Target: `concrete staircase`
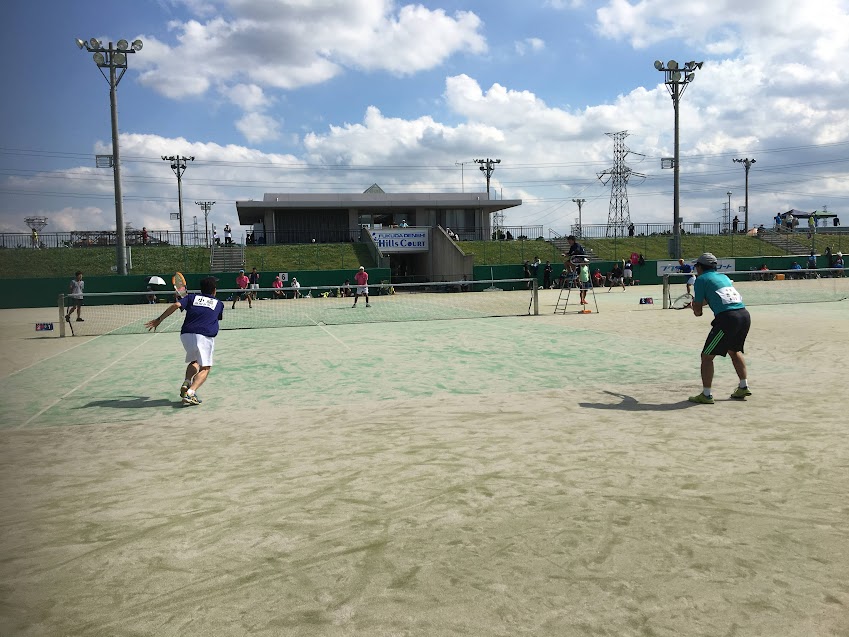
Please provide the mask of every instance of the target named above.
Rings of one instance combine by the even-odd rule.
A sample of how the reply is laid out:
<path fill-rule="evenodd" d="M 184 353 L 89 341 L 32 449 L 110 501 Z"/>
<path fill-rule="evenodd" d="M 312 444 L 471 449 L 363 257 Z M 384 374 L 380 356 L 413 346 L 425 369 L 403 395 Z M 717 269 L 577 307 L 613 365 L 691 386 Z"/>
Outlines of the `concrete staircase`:
<path fill-rule="evenodd" d="M 775 247 L 783 253 L 790 255 L 807 255 L 810 251 L 810 245 L 805 245 L 800 243 L 801 237 L 793 233 L 779 232 L 765 229 L 758 232 L 757 238 Z"/>
<path fill-rule="evenodd" d="M 234 271 L 245 268 L 245 245 L 235 244 L 228 245 L 212 246 L 210 258 L 210 272 L 221 272 Z"/>

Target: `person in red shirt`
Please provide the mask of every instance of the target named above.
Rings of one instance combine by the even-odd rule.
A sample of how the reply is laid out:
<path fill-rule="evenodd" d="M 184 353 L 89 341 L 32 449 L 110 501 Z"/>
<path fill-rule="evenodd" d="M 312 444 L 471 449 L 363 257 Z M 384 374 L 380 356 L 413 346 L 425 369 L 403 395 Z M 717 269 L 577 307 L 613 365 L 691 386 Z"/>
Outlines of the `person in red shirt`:
<path fill-rule="evenodd" d="M 354 276 L 356 287 L 354 302 L 352 307 L 356 307 L 359 296 L 364 295 L 366 302 L 366 307 L 370 307 L 368 288 L 368 273 L 365 271 L 364 266 L 360 266 L 359 271 Z"/>
<path fill-rule="evenodd" d="M 236 279 L 236 285 L 241 290 L 246 291 L 240 298 L 240 294 L 238 292 L 234 297 L 233 303 L 231 309 L 235 309 L 236 302 L 240 300 L 247 300 L 249 304 L 249 307 L 252 307 L 251 293 L 247 291 L 248 286 L 250 282 L 249 278 L 245 274 L 243 268 L 239 273 Z"/>

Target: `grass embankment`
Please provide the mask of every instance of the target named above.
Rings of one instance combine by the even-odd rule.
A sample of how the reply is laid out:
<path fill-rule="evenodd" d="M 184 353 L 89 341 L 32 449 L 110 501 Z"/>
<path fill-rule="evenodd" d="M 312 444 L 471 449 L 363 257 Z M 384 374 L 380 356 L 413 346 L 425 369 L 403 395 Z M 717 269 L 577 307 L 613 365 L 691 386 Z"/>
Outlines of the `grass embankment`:
<path fill-rule="evenodd" d="M 93 247 L 89 248 L 63 248 L 36 250 L 23 248 L 0 250 L 0 278 L 63 277 L 72 275 L 78 269 L 90 276 L 105 276 L 113 274 L 112 268 L 116 260 L 115 247 Z M 364 244 L 318 244 L 246 247 L 246 267 L 256 267 L 261 271 L 320 270 L 354 269 L 361 264 L 371 268 L 374 264 Z M 208 248 L 159 246 L 136 247 L 131 250 L 133 268 L 129 273 L 141 275 L 162 275 L 178 271 L 197 273 L 208 272 L 210 268 L 210 252 Z"/>
<path fill-rule="evenodd" d="M 115 261 L 115 249 L 111 247 L 97 248 L 61 248 L 45 250 L 19 249 L 0 249 L 0 278 L 57 277 L 71 276 L 78 268 L 90 276 L 110 275 Z M 246 248 L 246 267 L 266 271 L 328 270 L 354 269 L 361 264 L 372 268 L 374 264 L 365 246 L 359 243 L 311 244 L 268 246 L 251 246 Z M 207 248 L 160 246 L 137 247 L 132 248 L 133 274 L 148 275 L 164 275 L 177 270 L 196 273 L 209 271 L 210 252 Z M 520 264 L 537 256 L 543 261 L 560 262 L 560 251 L 548 241 L 463 241 L 458 244 L 464 252 L 475 257 L 475 265 Z M 719 258 L 770 256 L 780 256 L 780 250 L 762 240 L 745 236 L 707 236 L 685 235 L 682 239 L 683 255 L 692 259 L 704 252 L 712 252 Z M 587 239 L 582 242 L 602 260 L 615 260 L 628 257 L 632 252 L 642 253 L 647 260 L 668 259 L 668 236 L 607 239 Z M 819 235 L 814 238 L 813 245 L 817 253 L 822 254 L 828 245 L 835 252 L 849 252 L 849 235 Z M 809 248 L 811 240 L 800 234 L 796 239 L 799 244 Z"/>

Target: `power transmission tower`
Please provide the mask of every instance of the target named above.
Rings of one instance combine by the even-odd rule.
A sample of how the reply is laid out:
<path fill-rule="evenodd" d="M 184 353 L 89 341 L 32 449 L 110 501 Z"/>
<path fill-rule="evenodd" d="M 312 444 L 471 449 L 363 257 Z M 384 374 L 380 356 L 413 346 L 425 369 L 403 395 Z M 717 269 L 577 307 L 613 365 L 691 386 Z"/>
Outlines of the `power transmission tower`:
<path fill-rule="evenodd" d="M 623 143 L 628 134 L 627 130 L 614 133 L 605 133 L 614 140 L 614 166 L 610 169 L 603 171 L 597 175 L 604 185 L 611 184 L 611 191 L 606 236 L 626 236 L 627 227 L 630 223 L 630 217 L 627 190 L 627 182 L 632 175 L 645 177 L 645 175 L 633 172 L 631 168 L 625 163 L 625 157 L 632 151 Z"/>
<path fill-rule="evenodd" d="M 208 217 L 210 211 L 212 206 L 217 202 L 213 201 L 196 201 L 195 203 L 200 206 L 204 213 L 205 225 L 205 240 L 207 248 L 210 245 L 209 240 Z"/>
<path fill-rule="evenodd" d="M 180 245 L 184 246 L 184 223 L 183 218 L 182 195 L 181 178 L 187 167 L 187 161 L 193 161 L 195 157 L 185 157 L 179 156 L 161 156 L 162 161 L 171 161 L 171 167 L 177 177 L 178 185 L 178 202 L 179 218 L 180 240 Z"/>
<path fill-rule="evenodd" d="M 487 199 L 490 199 L 490 181 L 491 175 L 494 170 L 494 165 L 501 163 L 501 159 L 495 159 L 495 160 L 487 158 L 488 159 L 475 159 L 473 163 L 481 164 L 480 170 L 485 173 L 487 186 Z"/>

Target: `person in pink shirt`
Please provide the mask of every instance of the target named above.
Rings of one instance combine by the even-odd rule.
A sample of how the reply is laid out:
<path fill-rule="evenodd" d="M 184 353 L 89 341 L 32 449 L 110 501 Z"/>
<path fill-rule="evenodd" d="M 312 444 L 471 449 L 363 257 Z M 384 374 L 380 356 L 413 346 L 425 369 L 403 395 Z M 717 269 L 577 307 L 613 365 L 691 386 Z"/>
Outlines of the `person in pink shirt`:
<path fill-rule="evenodd" d="M 279 299 L 285 298 L 285 292 L 282 291 L 283 283 L 279 274 L 275 279 L 272 285 L 274 289 L 274 293 L 275 297 Z"/>
<path fill-rule="evenodd" d="M 239 289 L 246 292 L 240 296 L 239 292 L 235 294 L 231 310 L 235 308 L 236 302 L 240 300 L 247 300 L 249 304 L 249 307 L 252 307 L 251 293 L 246 291 L 250 282 L 249 278 L 245 275 L 245 271 L 241 269 L 236 279 L 236 284 Z"/>
<path fill-rule="evenodd" d="M 366 307 L 370 307 L 368 288 L 368 273 L 365 271 L 364 266 L 360 266 L 359 271 L 354 276 L 356 286 L 354 302 L 352 307 L 356 307 L 359 296 L 364 295 L 366 302 Z"/>

